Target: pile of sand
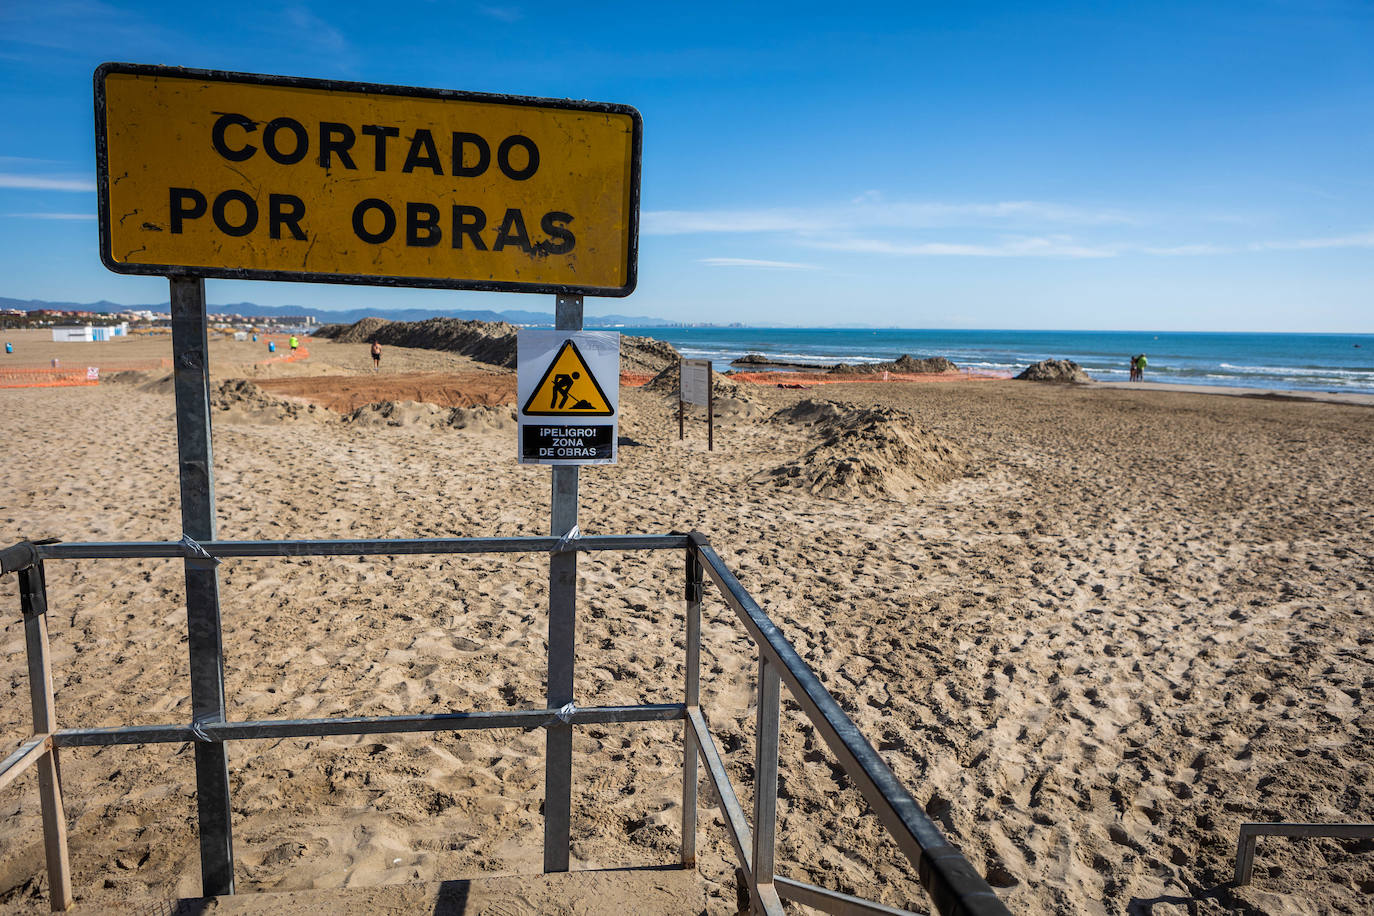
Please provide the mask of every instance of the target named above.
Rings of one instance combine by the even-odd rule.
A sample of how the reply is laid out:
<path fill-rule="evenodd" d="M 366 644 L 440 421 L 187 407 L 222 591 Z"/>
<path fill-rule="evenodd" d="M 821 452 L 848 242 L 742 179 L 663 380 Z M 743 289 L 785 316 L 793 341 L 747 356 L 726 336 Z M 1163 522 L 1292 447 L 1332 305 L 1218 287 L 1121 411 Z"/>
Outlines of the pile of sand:
<path fill-rule="evenodd" d="M 505 322 L 472 321 L 438 317 L 419 322 L 400 322 L 368 317 L 350 325 L 325 325 L 313 336 L 330 338 L 341 343 L 369 343 L 375 341 L 387 346 L 392 346 L 453 352 L 490 365 L 514 369 L 517 358 L 517 327 Z M 676 365 L 679 358 L 678 351 L 668 343 L 647 337 L 622 336 L 621 341 L 621 370 L 636 373 L 656 373 L 668 365 Z"/>
<path fill-rule="evenodd" d="M 805 426 L 812 426 L 835 423 L 846 417 L 846 410 L 834 402 L 814 399 L 805 399 L 775 412 L 768 420 L 773 423 L 784 423 Z"/>
<path fill-rule="evenodd" d="M 681 354 L 669 343 L 648 337 L 621 336 L 621 371 L 640 374 L 655 374 L 670 366 L 676 366 L 681 358 Z"/>
<path fill-rule="evenodd" d="M 344 416 L 344 423 L 361 426 L 369 426 L 450 428 L 482 433 L 514 429 L 515 413 L 512 408 L 499 406 L 447 407 L 422 402 L 389 400 L 363 405 Z"/>
<path fill-rule="evenodd" d="M 679 373 L 679 362 L 675 361 L 660 371 L 642 387 L 643 390 L 671 396 L 675 401 L 680 390 Z M 747 387 L 733 381 L 717 372 L 712 371 L 712 385 L 714 397 L 719 401 L 726 398 L 747 402 L 752 400 Z"/>
<path fill-rule="evenodd" d="M 831 374 L 869 374 L 887 371 L 906 374 L 935 374 L 958 371 L 956 364 L 944 357 L 935 357 L 917 358 L 904 354 L 895 360 L 876 364 L 837 364 L 830 369 Z"/>
<path fill-rule="evenodd" d="M 389 320 L 377 317 L 366 317 L 352 324 L 330 324 L 322 326 L 311 336 L 331 339 L 341 343 L 363 343 L 372 341 L 372 336 L 382 327 L 391 323 Z"/>
<path fill-rule="evenodd" d="M 369 339 L 385 345 L 455 352 L 480 362 L 507 368 L 516 366 L 516 327 L 505 322 L 486 322 L 437 317 L 420 322 L 390 322 L 378 328 Z"/>
<path fill-rule="evenodd" d="M 1020 380 L 1078 383 L 1087 383 L 1092 381 L 1091 377 L 1075 362 L 1068 360 L 1046 359 L 1032 365 L 1015 377 Z"/>
<path fill-rule="evenodd" d="M 275 397 L 265 392 L 253 382 L 245 379 L 230 379 L 216 385 L 211 393 L 211 406 L 214 420 L 226 420 L 230 422 L 268 423 L 308 419 L 327 422 L 332 416 L 317 405 Z"/>
<path fill-rule="evenodd" d="M 103 376 L 101 380 L 102 384 L 112 384 L 133 386 L 136 390 L 162 394 L 172 392 L 174 388 L 173 377 L 171 373 L 163 371 L 129 370 L 114 373 Z"/>
<path fill-rule="evenodd" d="M 840 499 L 875 498 L 899 500 L 924 493 L 961 475 L 965 458 L 950 441 L 919 428 L 911 414 L 890 408 L 856 408 L 805 401 L 773 415 L 773 422 L 797 422 L 812 426 L 823 436 L 821 443 L 797 458 L 762 474 L 761 478 L 781 487 L 799 488 L 815 496 Z"/>

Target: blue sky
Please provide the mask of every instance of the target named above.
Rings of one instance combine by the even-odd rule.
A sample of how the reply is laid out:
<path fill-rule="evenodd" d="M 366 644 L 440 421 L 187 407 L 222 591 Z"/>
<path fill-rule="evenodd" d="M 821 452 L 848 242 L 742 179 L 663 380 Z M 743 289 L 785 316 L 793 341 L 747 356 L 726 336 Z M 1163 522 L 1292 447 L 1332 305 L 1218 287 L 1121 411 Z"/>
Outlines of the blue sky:
<path fill-rule="evenodd" d="M 1374 5 L 1368 2 L 808 4 L 478 3 L 185 3 L 0 0 L 0 296 L 142 303 L 166 300 L 164 280 L 113 275 L 98 259 L 91 77 L 96 64 L 109 60 L 617 102 L 637 106 L 645 123 L 639 288 L 628 300 L 588 299 L 587 310 L 701 321 L 815 325 L 859 323 L 911 327 L 1374 331 Z M 208 299 L 331 308 L 542 308 L 549 296 L 210 280 Z"/>

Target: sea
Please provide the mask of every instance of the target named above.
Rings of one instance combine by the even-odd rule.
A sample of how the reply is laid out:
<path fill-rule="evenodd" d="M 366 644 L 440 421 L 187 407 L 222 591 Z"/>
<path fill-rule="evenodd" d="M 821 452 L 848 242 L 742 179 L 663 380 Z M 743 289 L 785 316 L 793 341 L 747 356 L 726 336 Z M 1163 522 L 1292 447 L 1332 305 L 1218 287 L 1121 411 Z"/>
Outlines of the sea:
<path fill-rule="evenodd" d="M 730 361 L 753 352 L 778 360 L 829 365 L 839 362 L 860 364 L 892 360 L 906 353 L 914 357 L 945 356 L 962 369 L 1015 374 L 1044 358 L 1071 359 L 1100 381 L 1128 381 L 1130 357 L 1144 353 L 1148 359 L 1144 380 L 1151 382 L 1325 392 L 1374 394 L 1374 334 L 1216 333 L 1184 332 L 868 329 L 711 327 L 623 328 L 621 333 L 656 338 L 673 344 L 685 357 L 714 359 L 717 371 L 725 371 Z"/>

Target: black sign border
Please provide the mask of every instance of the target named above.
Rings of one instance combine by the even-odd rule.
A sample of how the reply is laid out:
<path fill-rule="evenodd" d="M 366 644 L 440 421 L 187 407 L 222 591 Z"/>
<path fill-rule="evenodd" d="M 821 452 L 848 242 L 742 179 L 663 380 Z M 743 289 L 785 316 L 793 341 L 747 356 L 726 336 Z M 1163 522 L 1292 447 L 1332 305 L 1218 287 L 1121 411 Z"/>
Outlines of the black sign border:
<path fill-rule="evenodd" d="M 613 297 L 626 297 L 636 289 L 639 230 L 640 190 L 643 120 L 637 108 L 619 104 L 377 84 L 126 63 L 107 62 L 99 65 L 94 72 L 95 129 L 100 257 L 106 268 L 118 274 L 153 276 L 191 276 L 229 279 L 348 284 L 385 287 L 432 288 Z M 456 280 L 424 277 L 359 275 L 175 265 L 131 264 L 114 261 L 111 248 L 105 80 L 111 74 L 125 74 L 396 96 L 400 97 L 464 101 L 628 115 L 632 122 L 629 224 L 627 228 L 627 272 L 625 285 L 612 287 L 498 281 Z"/>

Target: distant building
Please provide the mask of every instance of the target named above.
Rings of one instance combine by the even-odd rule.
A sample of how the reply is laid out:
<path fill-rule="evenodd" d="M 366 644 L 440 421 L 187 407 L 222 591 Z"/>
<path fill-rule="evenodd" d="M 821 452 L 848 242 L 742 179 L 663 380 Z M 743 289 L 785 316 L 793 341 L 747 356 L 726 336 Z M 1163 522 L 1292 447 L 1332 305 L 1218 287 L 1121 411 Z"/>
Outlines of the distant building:
<path fill-rule="evenodd" d="M 52 328 L 52 341 L 57 342 L 85 342 L 104 341 L 127 335 L 128 327 L 127 322 L 116 325 L 104 326 L 85 325 L 81 326 L 57 326 Z"/>

